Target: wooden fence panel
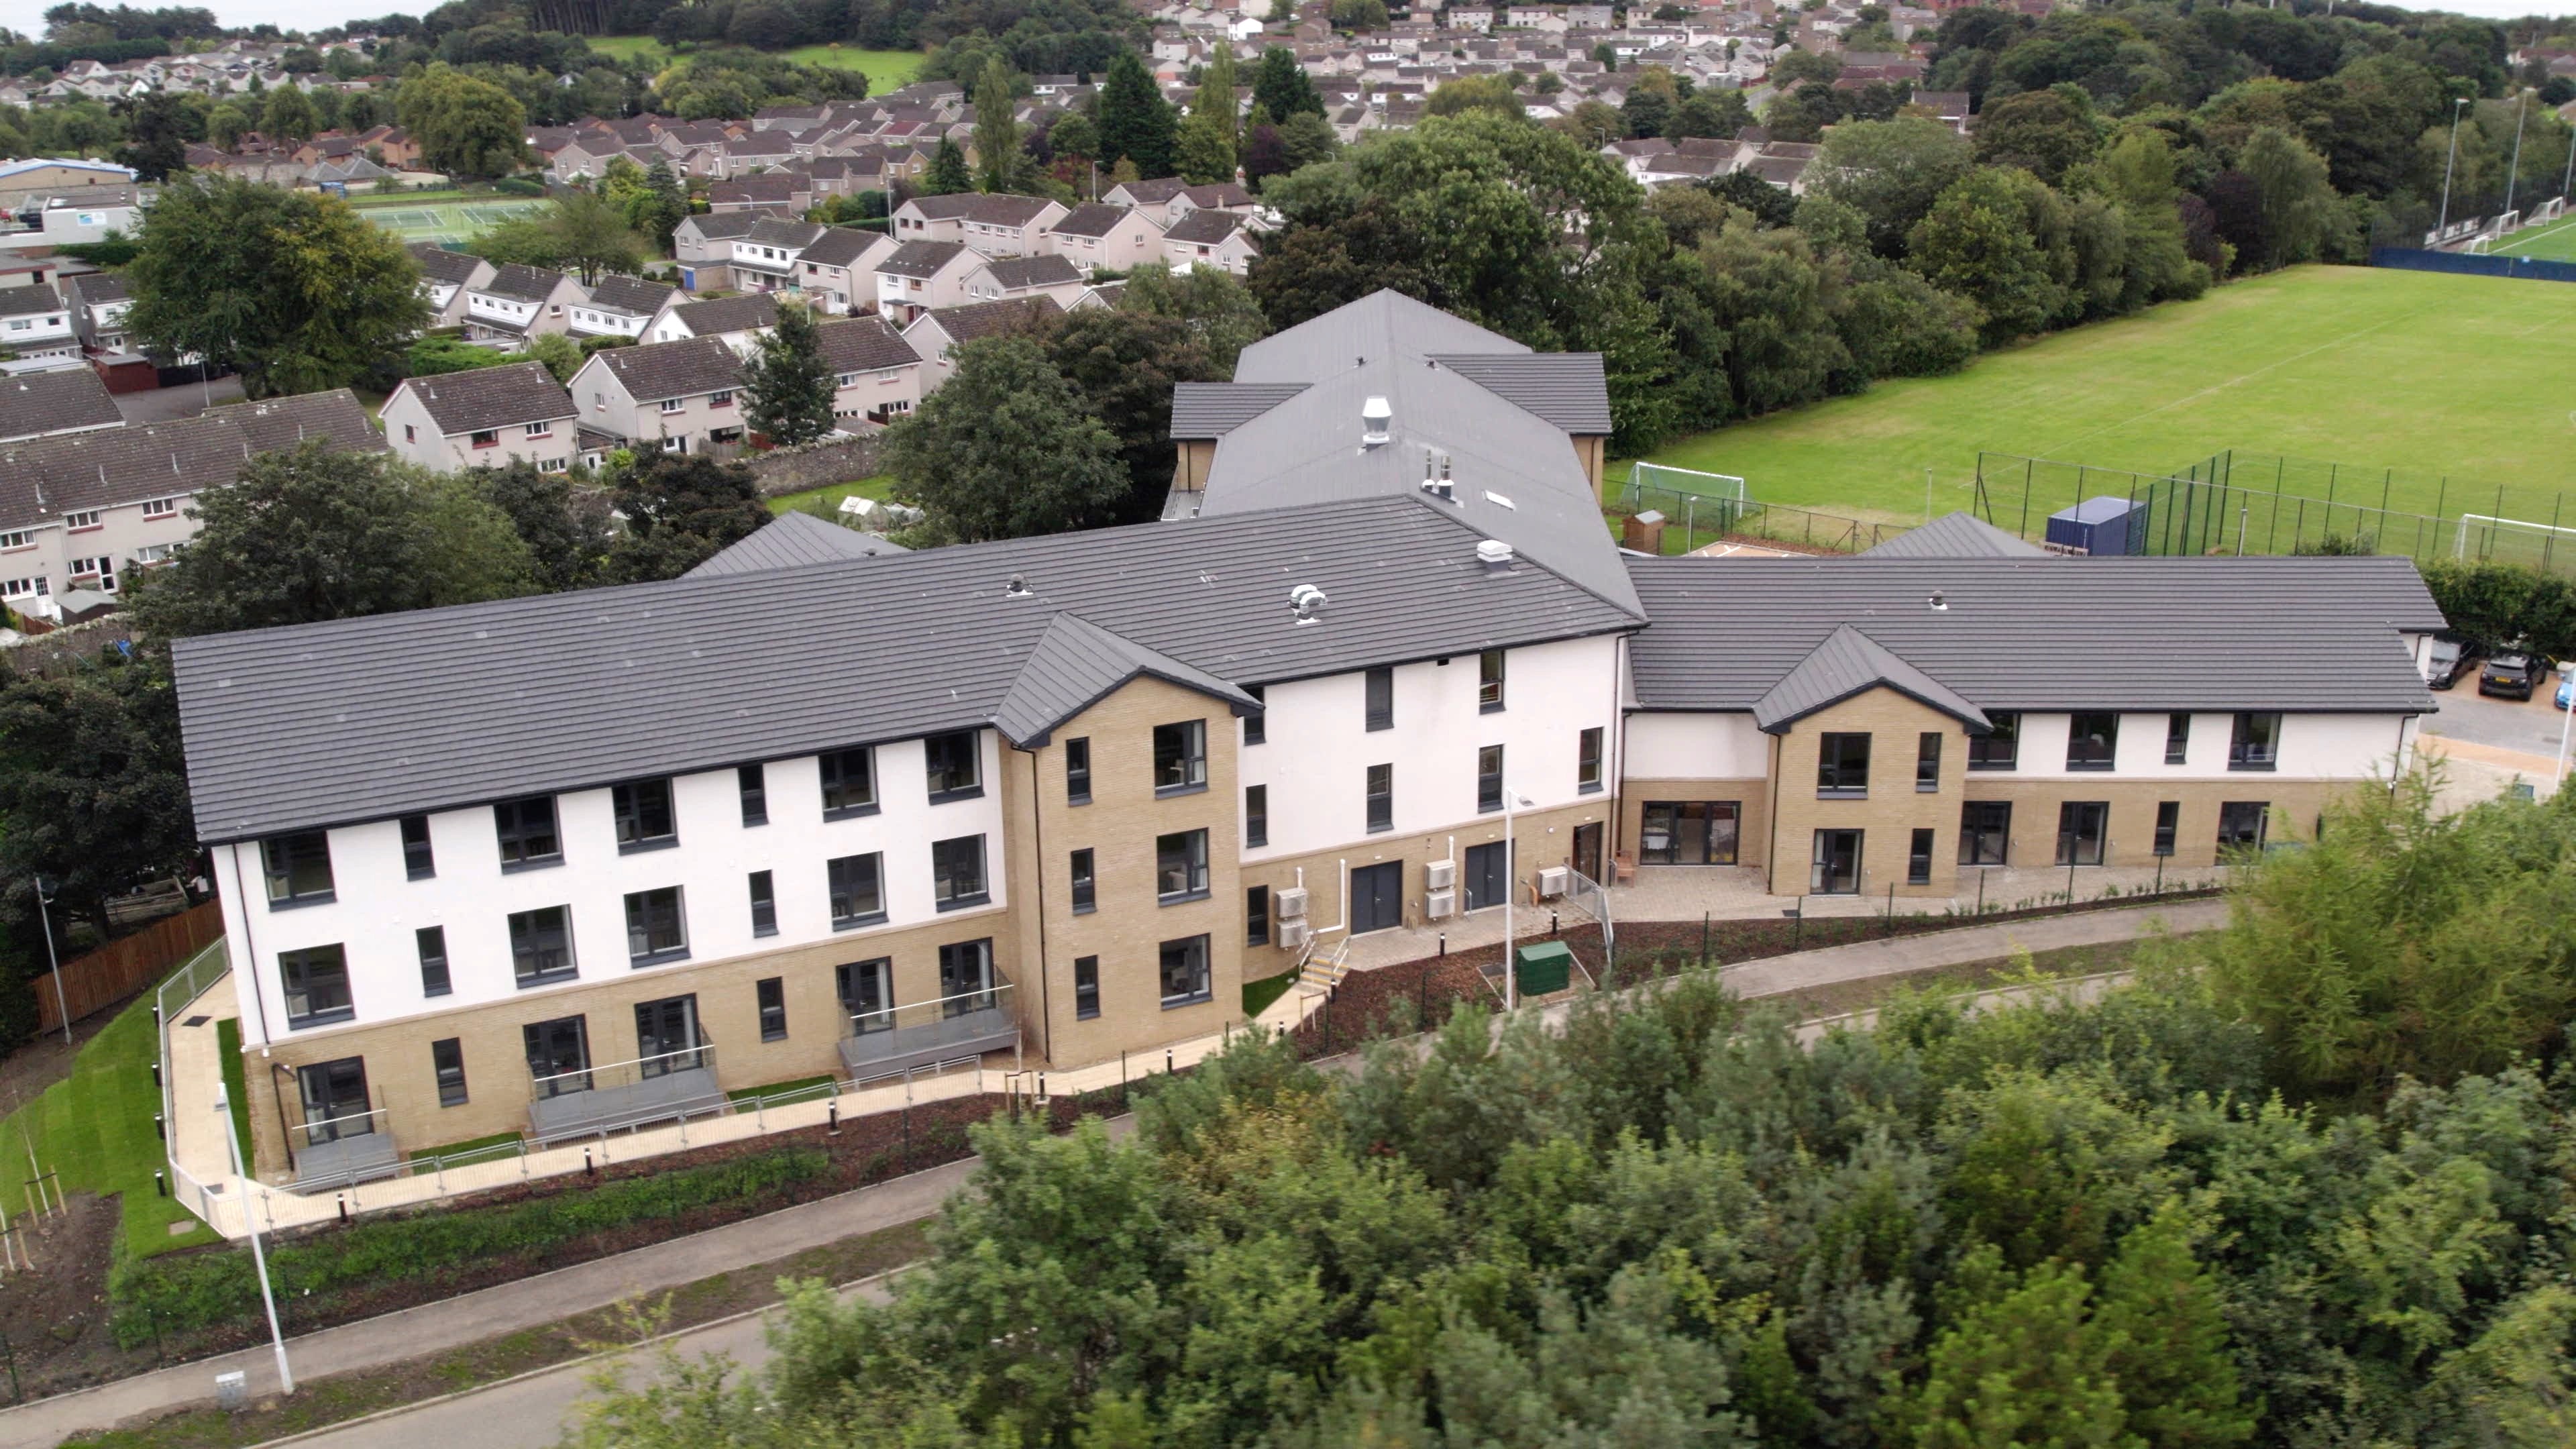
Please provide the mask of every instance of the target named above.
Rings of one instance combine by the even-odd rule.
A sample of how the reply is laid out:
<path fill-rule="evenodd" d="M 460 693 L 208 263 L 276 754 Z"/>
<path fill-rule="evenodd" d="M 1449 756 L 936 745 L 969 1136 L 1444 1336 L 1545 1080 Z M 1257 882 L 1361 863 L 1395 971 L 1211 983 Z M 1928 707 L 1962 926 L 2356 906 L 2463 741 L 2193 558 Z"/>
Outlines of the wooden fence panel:
<path fill-rule="evenodd" d="M 62 992 L 75 1021 L 116 1003 L 156 981 L 223 935 L 220 901 L 211 899 L 186 911 L 165 918 L 61 966 Z M 33 984 L 42 1031 L 59 1031 L 63 1026 L 52 973 L 36 977 Z"/>

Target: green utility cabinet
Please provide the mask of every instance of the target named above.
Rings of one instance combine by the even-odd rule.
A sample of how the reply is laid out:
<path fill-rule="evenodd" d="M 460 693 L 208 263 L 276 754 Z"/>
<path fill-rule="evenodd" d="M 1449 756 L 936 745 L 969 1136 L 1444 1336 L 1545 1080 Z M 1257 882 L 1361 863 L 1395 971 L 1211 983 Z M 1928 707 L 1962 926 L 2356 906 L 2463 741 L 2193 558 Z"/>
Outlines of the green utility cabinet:
<path fill-rule="evenodd" d="M 1568 988 L 1574 957 L 1564 943 L 1551 941 L 1519 946 L 1516 952 L 1516 969 L 1519 994 L 1525 997 L 1543 995 L 1562 991 Z"/>

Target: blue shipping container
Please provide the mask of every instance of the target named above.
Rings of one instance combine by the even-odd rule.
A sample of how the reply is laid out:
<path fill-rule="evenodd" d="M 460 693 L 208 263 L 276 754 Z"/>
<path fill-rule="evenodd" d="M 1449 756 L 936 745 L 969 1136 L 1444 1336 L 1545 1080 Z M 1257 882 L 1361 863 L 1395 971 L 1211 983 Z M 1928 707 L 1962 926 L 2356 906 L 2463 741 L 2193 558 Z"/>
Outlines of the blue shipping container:
<path fill-rule="evenodd" d="M 2144 552 L 2146 503 L 2119 496 L 2099 496 L 2052 514 L 2046 524 L 2045 545 L 2050 552 L 2096 556 L 2117 556 Z"/>

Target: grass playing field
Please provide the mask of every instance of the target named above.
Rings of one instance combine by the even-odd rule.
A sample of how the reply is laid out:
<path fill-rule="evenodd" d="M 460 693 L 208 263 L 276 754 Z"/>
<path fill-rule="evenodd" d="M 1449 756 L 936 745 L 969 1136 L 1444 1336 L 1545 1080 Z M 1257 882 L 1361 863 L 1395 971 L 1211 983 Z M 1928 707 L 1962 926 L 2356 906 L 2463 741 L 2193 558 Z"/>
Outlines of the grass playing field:
<path fill-rule="evenodd" d="M 1920 520 L 1930 467 L 1934 512 L 1971 507 L 1973 474 L 1980 449 L 2163 474 L 2228 448 L 2400 472 L 2390 508 L 2431 514 L 2442 502 L 2432 480 L 2510 486 L 2509 516 L 2547 518 L 2576 440 L 2576 401 L 2550 340 L 2576 328 L 2576 285 L 2363 268 L 2308 266 L 2215 289 L 2206 298 L 2075 330 L 1983 357 L 1957 376 L 1883 382 L 1868 392 L 1702 434 L 1654 453 L 1653 461 L 1745 477 L 1752 498 L 1871 519 Z M 2463 494 L 2451 492 L 2443 513 L 2460 514 Z"/>
<path fill-rule="evenodd" d="M 2489 248 L 2494 254 L 2519 256 L 2535 259 L 2576 262 L 2576 215 L 2518 232 Z"/>
<path fill-rule="evenodd" d="M 376 204 L 362 209 L 362 214 L 377 225 L 391 231 L 406 242 L 425 241 L 452 243 L 464 241 L 519 213 L 547 205 L 542 198 Z"/>
<path fill-rule="evenodd" d="M 909 83 L 919 71 L 922 56 L 917 52 L 877 51 L 834 45 L 810 45 L 776 53 L 799 64 L 858 70 L 867 76 L 871 93 L 881 93 Z M 590 48 L 621 58 L 641 58 L 660 64 L 672 56 L 657 40 L 644 36 L 588 37 Z"/>

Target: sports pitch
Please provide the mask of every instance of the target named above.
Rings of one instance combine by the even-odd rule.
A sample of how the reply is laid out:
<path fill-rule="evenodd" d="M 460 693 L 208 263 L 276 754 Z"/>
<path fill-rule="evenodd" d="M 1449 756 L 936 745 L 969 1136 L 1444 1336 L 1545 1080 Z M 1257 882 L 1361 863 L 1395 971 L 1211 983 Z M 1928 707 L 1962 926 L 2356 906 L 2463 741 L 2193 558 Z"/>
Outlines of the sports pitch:
<path fill-rule="evenodd" d="M 2570 216 L 2518 232 L 2489 248 L 2493 254 L 2519 256 L 2533 259 L 2576 262 L 2576 216 Z"/>
<path fill-rule="evenodd" d="M 2507 516 L 2548 518 L 2558 490 L 2576 484 L 2576 383 L 2557 345 L 2576 331 L 2576 284 L 2362 268 L 2307 266 L 2214 289 L 2208 296 L 1983 356 L 1956 376 L 1883 382 L 1868 392 L 1705 433 L 1656 451 L 1652 461 L 1744 477 L 1753 499 L 1878 520 L 1920 521 L 1930 467 L 1934 512 L 1970 507 L 1979 450 L 2164 474 L 2231 448 L 2399 473 L 2389 508 L 2422 513 L 2464 511 L 2461 492 L 2437 493 L 2435 479 L 2509 489 Z"/>
<path fill-rule="evenodd" d="M 518 214 L 547 205 L 541 198 L 366 206 L 360 213 L 377 225 L 393 232 L 405 242 L 426 241 L 448 243 L 462 242 Z"/>

